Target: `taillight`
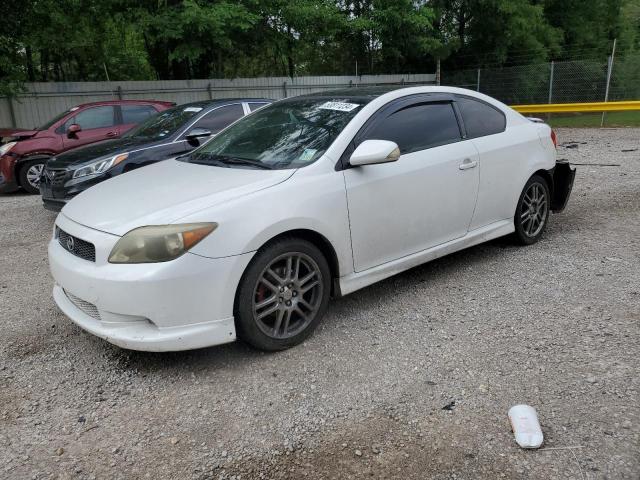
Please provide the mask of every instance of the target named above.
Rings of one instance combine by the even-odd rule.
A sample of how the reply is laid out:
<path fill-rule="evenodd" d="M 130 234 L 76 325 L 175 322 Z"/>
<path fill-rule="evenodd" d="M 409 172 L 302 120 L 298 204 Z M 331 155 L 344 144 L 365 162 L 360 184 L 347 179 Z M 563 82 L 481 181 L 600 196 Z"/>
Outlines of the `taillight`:
<path fill-rule="evenodd" d="M 557 148 L 557 138 L 556 134 L 552 129 L 551 131 L 551 139 L 553 143 L 555 148 Z"/>

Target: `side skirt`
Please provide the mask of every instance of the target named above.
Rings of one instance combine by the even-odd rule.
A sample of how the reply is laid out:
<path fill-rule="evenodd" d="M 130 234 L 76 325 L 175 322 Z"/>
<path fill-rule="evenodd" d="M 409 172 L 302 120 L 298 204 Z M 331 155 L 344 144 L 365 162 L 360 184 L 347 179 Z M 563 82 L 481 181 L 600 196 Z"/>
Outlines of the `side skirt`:
<path fill-rule="evenodd" d="M 452 253 L 514 232 L 513 219 L 506 219 L 469 232 L 465 236 L 437 246 L 383 264 L 364 271 L 347 275 L 339 279 L 340 293 L 345 295 L 392 276 L 414 267 Z"/>

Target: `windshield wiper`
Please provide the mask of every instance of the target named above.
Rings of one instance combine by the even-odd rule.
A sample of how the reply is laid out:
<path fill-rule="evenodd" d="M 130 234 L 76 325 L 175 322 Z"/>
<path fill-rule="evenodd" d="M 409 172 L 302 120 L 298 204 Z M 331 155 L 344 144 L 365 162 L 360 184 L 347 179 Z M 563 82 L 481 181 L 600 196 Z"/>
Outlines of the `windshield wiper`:
<path fill-rule="evenodd" d="M 249 165 L 264 169 L 274 169 L 274 167 L 270 165 L 257 160 L 243 158 L 239 157 L 227 156 L 220 156 L 219 161 L 223 163 L 230 164 Z"/>
<path fill-rule="evenodd" d="M 274 167 L 270 165 L 257 160 L 249 159 L 238 157 L 223 155 L 204 153 L 192 154 L 189 163 L 212 164 L 222 164 L 227 166 L 232 164 L 237 165 L 248 165 L 259 168 L 266 169 L 274 169 Z"/>

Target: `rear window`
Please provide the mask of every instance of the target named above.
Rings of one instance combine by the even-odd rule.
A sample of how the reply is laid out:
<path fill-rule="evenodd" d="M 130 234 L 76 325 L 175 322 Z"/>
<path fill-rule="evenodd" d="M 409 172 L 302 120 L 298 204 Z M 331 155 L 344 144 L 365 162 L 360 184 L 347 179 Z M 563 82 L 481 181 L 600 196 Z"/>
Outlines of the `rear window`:
<path fill-rule="evenodd" d="M 504 114 L 497 109 L 483 102 L 467 97 L 460 96 L 456 98 L 456 102 L 461 111 L 467 135 L 467 138 L 474 138 L 491 135 L 503 132 L 506 127 L 506 119 Z"/>
<path fill-rule="evenodd" d="M 201 128 L 209 130 L 213 133 L 217 133 L 244 115 L 244 111 L 241 104 L 234 104 L 232 105 L 224 106 L 216 109 L 206 115 L 201 119 L 197 121 L 193 128 Z"/>
<path fill-rule="evenodd" d="M 267 103 L 248 103 L 250 111 L 252 112 L 269 104 Z"/>

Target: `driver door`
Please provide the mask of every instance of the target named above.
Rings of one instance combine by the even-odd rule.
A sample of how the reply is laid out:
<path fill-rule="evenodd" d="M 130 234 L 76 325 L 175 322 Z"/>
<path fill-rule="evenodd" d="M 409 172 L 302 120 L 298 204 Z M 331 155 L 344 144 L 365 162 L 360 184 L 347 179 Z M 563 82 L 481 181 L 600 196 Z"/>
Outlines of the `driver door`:
<path fill-rule="evenodd" d="M 405 98 L 379 111 L 356 137 L 354 146 L 367 139 L 389 140 L 398 144 L 402 155 L 396 162 L 347 168 L 344 172 L 348 204 L 355 272 L 359 272 L 421 251 L 461 237 L 467 233 L 477 199 L 479 182 L 478 153 L 472 142 L 463 139 L 456 112 L 450 101 L 433 101 L 427 96 Z"/>

